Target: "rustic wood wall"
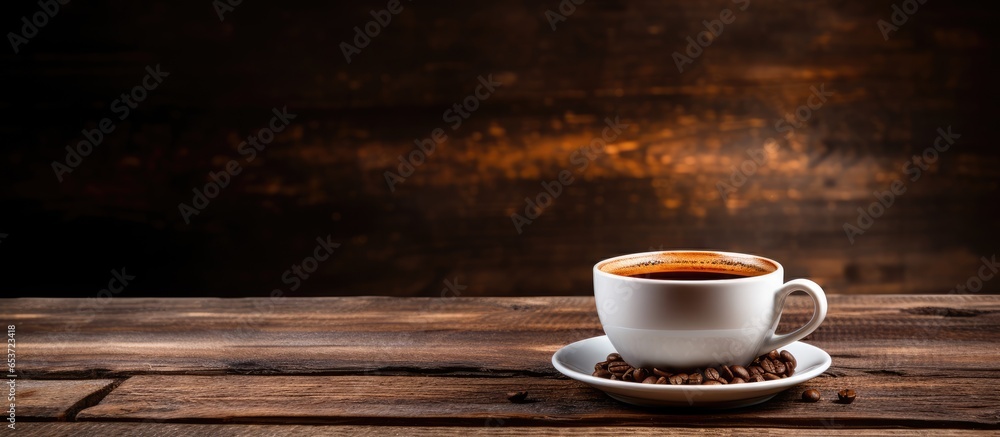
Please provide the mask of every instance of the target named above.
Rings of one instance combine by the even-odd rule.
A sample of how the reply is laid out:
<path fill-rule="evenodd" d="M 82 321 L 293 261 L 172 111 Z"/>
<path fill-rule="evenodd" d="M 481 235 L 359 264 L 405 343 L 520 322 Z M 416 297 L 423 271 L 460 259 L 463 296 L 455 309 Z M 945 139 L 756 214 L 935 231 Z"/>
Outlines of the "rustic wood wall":
<path fill-rule="evenodd" d="M 762 254 L 784 262 L 789 277 L 811 277 L 833 293 L 945 293 L 977 276 L 982 262 L 1000 249 L 997 209 L 1000 157 L 994 143 L 997 65 L 992 17 L 973 2 L 925 2 L 885 39 L 876 22 L 892 22 L 893 1 L 722 1 L 586 0 L 552 28 L 545 11 L 560 11 L 560 2 L 401 2 L 402 10 L 347 64 L 340 46 L 389 2 L 378 0 L 353 3 L 297 2 L 279 5 L 244 2 L 219 17 L 211 2 L 73 2 L 62 7 L 25 45 L 0 50 L 3 185 L 0 189 L 0 289 L 6 294 L 95 296 L 122 266 L 135 277 L 120 295 L 265 295 L 278 288 L 288 295 L 567 295 L 591 293 L 590 267 L 598 260 L 623 253 L 672 248 L 713 248 Z M 147 66 L 159 64 L 169 75 L 60 183 L 50 165 L 113 111 L 112 101 L 142 81 Z M 234 158 L 244 169 L 202 212 L 185 223 L 177 207 Z M 266 126 L 273 108 L 287 107 L 297 118 L 248 164 L 238 151 L 240 140 Z M 448 138 L 392 192 L 385 173 L 439 127 Z M 510 217 L 565 170 L 574 178 L 553 203 L 518 233 Z M 852 244 L 843 229 L 899 178 L 907 190 Z M 342 245 L 295 289 L 281 280 L 286 270 L 313 253 L 316 238 L 329 236 Z M 455 130 L 445 111 L 475 92 L 481 75 L 503 83 Z M 934 144 L 938 127 L 962 135 L 912 182 L 902 165 Z M 720 13 L 731 22 L 679 72 L 674 59 Z M 767 143 L 767 159 L 724 199 L 717 185 Z M 576 151 L 601 134 L 608 116 L 629 125 L 612 143 L 586 159 Z M 21 32 L 21 18 L 41 10 L 36 3 L 5 6 L 0 31 Z M 811 103 L 808 119 L 792 130 L 777 121 Z M 1000 281 L 986 281 L 979 293 L 1000 292 Z M 832 94 L 810 100 L 814 87 Z"/>

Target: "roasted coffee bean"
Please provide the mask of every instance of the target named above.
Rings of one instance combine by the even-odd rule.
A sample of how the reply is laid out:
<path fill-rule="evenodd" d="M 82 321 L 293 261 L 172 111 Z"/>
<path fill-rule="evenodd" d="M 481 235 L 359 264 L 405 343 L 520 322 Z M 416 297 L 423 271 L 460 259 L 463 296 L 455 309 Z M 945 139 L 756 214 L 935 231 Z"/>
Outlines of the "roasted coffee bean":
<path fill-rule="evenodd" d="M 786 374 L 787 368 L 784 362 L 783 362 L 779 360 L 777 361 L 773 361 L 775 370 L 776 371 L 772 372 L 780 375 Z"/>
<path fill-rule="evenodd" d="M 791 353 L 786 350 L 782 350 L 780 353 L 781 360 L 785 362 L 787 366 L 793 369 L 797 366 L 797 362 L 795 358 Z"/>
<path fill-rule="evenodd" d="M 731 381 L 734 376 L 732 372 L 730 367 L 726 365 L 724 365 L 720 367 L 719 371 L 720 375 L 720 379 L 728 381 Z"/>
<path fill-rule="evenodd" d="M 687 373 L 683 372 L 672 373 L 670 369 L 652 368 L 636 368 L 628 364 L 616 353 L 609 354 L 606 360 L 595 364 L 593 376 L 618 381 L 652 384 L 695 385 L 718 385 L 760 382 L 785 378 L 793 375 L 797 362 L 790 352 L 783 350 L 779 352 L 775 350 L 755 358 L 751 364 L 745 367 L 740 365 L 725 365 L 707 368 L 702 372 Z"/>
<path fill-rule="evenodd" d="M 848 404 L 853 403 L 856 398 L 856 394 L 854 390 L 850 389 L 844 389 L 838 392 L 838 402 Z"/>
<path fill-rule="evenodd" d="M 720 374 L 718 370 L 710 367 L 710 368 L 706 369 L 704 373 L 704 377 L 708 380 L 717 380 L 720 378 Z"/>
<path fill-rule="evenodd" d="M 760 363 L 760 367 L 764 368 L 765 373 L 772 373 L 777 374 L 776 368 L 773 361 L 768 358 L 763 358 Z M 610 371 L 610 366 L 609 369 Z"/>
<path fill-rule="evenodd" d="M 821 395 L 819 391 L 815 389 L 808 389 L 802 393 L 802 400 L 809 402 L 817 402 L 821 399 Z"/>
<path fill-rule="evenodd" d="M 525 401 L 528 395 L 528 391 L 519 391 L 515 392 L 511 392 L 507 393 L 507 399 L 511 402 L 516 403 L 520 403 Z"/>
<path fill-rule="evenodd" d="M 738 377 L 744 380 L 744 381 L 749 380 L 750 376 L 748 371 L 743 366 L 737 365 L 733 365 L 735 366 L 730 366 L 730 369 L 734 376 L 734 377 Z"/>
<path fill-rule="evenodd" d="M 608 371 L 612 373 L 619 373 L 623 374 L 632 367 L 623 361 L 615 361 L 617 362 L 610 363 L 608 367 Z"/>
<path fill-rule="evenodd" d="M 649 374 L 649 373 L 646 369 L 642 368 L 636 368 L 633 372 L 633 376 L 635 381 L 641 382 L 645 380 Z"/>

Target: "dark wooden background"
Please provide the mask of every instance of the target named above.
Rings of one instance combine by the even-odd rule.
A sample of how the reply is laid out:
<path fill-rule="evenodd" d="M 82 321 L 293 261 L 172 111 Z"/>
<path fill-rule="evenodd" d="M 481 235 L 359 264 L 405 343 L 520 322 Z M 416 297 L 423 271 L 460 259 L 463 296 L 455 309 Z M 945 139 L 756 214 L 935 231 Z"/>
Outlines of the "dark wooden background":
<path fill-rule="evenodd" d="M 136 277 L 119 296 L 186 295 L 266 295 L 275 287 L 297 296 L 371 294 L 440 296 L 446 280 L 458 282 L 461 295 L 583 295 L 591 293 L 591 266 L 600 259 L 623 253 L 672 248 L 713 248 L 762 254 L 784 262 L 789 277 L 811 277 L 832 293 L 946 293 L 978 272 L 981 257 L 994 255 L 1000 245 L 997 210 L 1000 158 L 995 139 L 997 88 L 995 20 L 979 3 L 928 1 L 885 41 L 875 22 L 891 15 L 892 0 L 753 2 L 680 74 L 671 57 L 725 8 L 738 8 L 729 1 L 588 0 L 553 31 L 544 16 L 557 2 L 405 2 L 403 11 L 347 65 L 338 46 L 387 3 L 380 0 L 345 4 L 322 2 L 242 3 L 220 21 L 210 2 L 70 2 L 18 53 L 1 46 L 0 148 L 0 289 L 6 295 L 95 296 L 120 267 Z M 238 141 L 265 126 L 272 107 L 285 107 L 299 116 L 190 224 L 183 223 L 177 206 L 237 154 Z M 141 80 L 146 66 L 158 64 L 171 75 L 62 184 L 50 167 L 109 111 L 108 104 Z M 509 216 L 570 165 L 570 154 L 600 132 L 605 117 L 617 115 L 631 127 L 568 186 L 553 205 L 518 235 Z M 906 159 L 932 145 L 938 128 L 949 126 L 962 137 L 853 245 L 841 228 L 897 178 Z M 441 126 L 450 138 L 393 193 L 382 176 L 421 138 Z M 715 186 L 768 137 L 779 138 L 780 149 L 725 202 Z M 444 111 L 474 91 L 478 76 L 491 74 L 504 85 L 454 132 L 441 118 Z M 280 280 L 284 271 L 312 253 L 316 237 L 329 235 L 343 245 L 295 292 Z M 807 101 L 812 85 L 835 94 L 786 140 L 774 130 L 774 122 Z M 38 12 L 37 3 L 4 4 L 0 31 L 19 31 L 20 17 Z M 1000 292 L 1000 281 L 987 282 L 980 293 Z"/>

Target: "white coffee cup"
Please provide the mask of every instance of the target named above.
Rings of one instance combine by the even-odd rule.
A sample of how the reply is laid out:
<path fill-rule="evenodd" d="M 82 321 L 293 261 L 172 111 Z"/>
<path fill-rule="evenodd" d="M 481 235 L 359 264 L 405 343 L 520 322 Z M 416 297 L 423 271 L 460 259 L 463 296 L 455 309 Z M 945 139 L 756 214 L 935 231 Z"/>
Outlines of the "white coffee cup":
<path fill-rule="evenodd" d="M 819 327 L 827 314 L 827 300 L 821 287 L 810 280 L 800 279 L 783 282 L 783 267 L 775 261 L 754 255 L 712 251 L 662 251 L 625 255 L 601 261 L 593 267 L 595 297 L 599 318 L 610 341 L 625 361 L 634 366 L 690 369 L 733 364 L 746 365 L 758 356 L 803 338 Z M 786 334 L 775 334 L 785 299 L 793 291 L 804 291 L 814 300 L 813 316 L 803 327 Z M 629 275 L 647 275 L 656 272 L 698 272 L 737 275 L 736 279 L 649 279 Z"/>

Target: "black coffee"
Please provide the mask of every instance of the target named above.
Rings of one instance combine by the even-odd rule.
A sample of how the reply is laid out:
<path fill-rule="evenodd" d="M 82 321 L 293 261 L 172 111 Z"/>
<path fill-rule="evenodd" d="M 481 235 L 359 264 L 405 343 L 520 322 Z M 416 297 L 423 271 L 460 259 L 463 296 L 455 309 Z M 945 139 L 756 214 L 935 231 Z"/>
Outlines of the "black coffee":
<path fill-rule="evenodd" d="M 638 254 L 619 257 L 599 263 L 597 267 L 600 271 L 621 276 L 662 280 L 700 281 L 734 279 L 765 275 L 776 271 L 781 267 L 772 261 L 755 256 L 717 252 L 697 251 L 665 251 L 657 253 Z"/>
<path fill-rule="evenodd" d="M 684 280 L 691 281 L 736 279 L 749 277 L 754 275 L 746 275 L 731 273 L 724 273 L 704 271 L 687 271 L 680 270 L 676 271 L 664 271 L 644 273 L 628 275 L 630 277 L 660 280 Z"/>

